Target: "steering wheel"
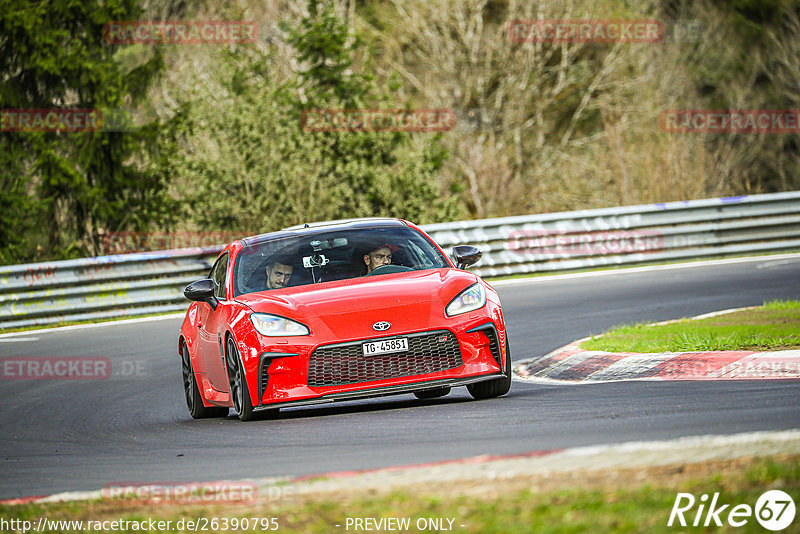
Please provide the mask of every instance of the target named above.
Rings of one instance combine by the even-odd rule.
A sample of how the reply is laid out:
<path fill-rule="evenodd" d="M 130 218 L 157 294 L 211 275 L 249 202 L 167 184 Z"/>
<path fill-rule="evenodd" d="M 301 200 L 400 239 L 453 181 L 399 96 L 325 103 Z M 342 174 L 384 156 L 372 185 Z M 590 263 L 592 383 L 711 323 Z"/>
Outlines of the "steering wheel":
<path fill-rule="evenodd" d="M 406 266 L 398 265 L 386 264 L 388 265 L 383 265 L 376 268 L 366 275 L 367 276 L 377 275 L 384 274 L 390 274 L 410 271 L 415 270 L 411 268 Z"/>

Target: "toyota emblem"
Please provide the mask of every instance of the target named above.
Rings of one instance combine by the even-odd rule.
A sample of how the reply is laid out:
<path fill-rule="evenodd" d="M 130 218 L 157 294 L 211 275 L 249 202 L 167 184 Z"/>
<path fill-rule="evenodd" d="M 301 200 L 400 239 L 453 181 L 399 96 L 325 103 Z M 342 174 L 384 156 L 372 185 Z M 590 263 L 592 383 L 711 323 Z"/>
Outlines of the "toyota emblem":
<path fill-rule="evenodd" d="M 380 321 L 373 324 L 372 327 L 375 331 L 383 331 L 387 330 L 391 327 L 391 323 L 390 323 L 386 321 Z"/>

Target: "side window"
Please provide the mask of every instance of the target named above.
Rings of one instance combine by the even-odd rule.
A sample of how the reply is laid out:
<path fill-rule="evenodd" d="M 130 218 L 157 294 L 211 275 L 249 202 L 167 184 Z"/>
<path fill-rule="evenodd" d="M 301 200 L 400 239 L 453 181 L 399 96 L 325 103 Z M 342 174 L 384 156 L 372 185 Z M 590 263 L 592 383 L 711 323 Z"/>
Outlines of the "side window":
<path fill-rule="evenodd" d="M 214 283 L 214 296 L 221 300 L 226 300 L 225 289 L 225 284 L 226 276 L 229 254 L 226 253 L 225 255 L 218 259 L 218 260 L 212 269 L 210 276 Z"/>

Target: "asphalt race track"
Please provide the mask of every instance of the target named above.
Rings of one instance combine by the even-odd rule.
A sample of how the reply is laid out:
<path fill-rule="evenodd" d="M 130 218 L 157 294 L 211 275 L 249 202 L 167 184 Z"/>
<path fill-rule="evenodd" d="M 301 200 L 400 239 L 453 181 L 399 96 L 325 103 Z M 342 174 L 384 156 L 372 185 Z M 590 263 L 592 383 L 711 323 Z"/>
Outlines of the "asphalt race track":
<path fill-rule="evenodd" d="M 176 340 L 180 318 L 172 318 L 0 337 L 0 358 L 15 356 L 90 356 L 111 358 L 113 376 L 106 380 L 2 380 L 0 388 L 0 499 L 77 490 L 91 490 L 122 482 L 178 482 L 320 474 L 332 471 L 368 469 L 490 454 L 509 454 L 585 445 L 672 438 L 682 436 L 800 428 L 800 380 L 704 382 L 630 382 L 584 385 L 541 385 L 516 380 L 505 398 L 476 402 L 461 387 L 442 399 L 420 401 L 409 395 L 282 411 L 278 419 L 243 423 L 232 415 L 226 419 L 195 421 L 189 417 L 184 401 Z M 540 356 L 569 342 L 624 322 L 666 320 L 782 298 L 800 298 L 800 255 L 722 263 L 532 279 L 498 285 L 509 326 L 514 362 Z"/>

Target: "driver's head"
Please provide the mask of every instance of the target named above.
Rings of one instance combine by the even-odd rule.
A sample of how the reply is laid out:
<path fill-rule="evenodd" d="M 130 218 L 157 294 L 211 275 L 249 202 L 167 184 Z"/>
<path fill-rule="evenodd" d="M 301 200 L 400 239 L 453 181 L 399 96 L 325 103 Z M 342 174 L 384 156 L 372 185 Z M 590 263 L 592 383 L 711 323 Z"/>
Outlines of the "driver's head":
<path fill-rule="evenodd" d="M 375 269 L 381 266 L 391 264 L 393 251 L 397 250 L 397 246 L 390 244 L 385 244 L 369 252 L 362 257 L 367 267 L 367 275 Z"/>
<path fill-rule="evenodd" d="M 292 275 L 293 267 L 290 260 L 285 258 L 278 258 L 270 263 L 266 268 L 267 285 L 267 289 L 271 289 L 282 288 L 287 286 Z"/>

